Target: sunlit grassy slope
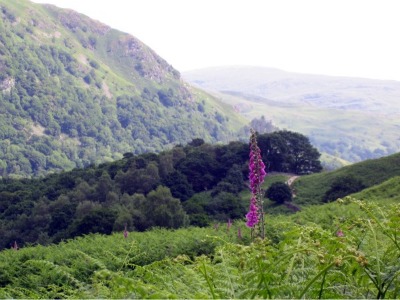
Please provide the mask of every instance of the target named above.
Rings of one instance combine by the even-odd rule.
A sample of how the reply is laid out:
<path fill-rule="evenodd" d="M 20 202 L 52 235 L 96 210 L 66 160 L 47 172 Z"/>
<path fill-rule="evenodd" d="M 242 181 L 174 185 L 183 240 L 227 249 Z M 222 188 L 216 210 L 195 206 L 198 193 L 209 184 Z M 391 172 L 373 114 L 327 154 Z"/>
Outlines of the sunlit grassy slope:
<path fill-rule="evenodd" d="M 372 187 L 365 189 L 358 193 L 352 194 L 353 197 L 362 200 L 375 201 L 380 203 L 384 201 L 391 203 L 400 203 L 400 176 L 396 176 L 387 180 L 380 184 L 372 186 Z"/>
<path fill-rule="evenodd" d="M 321 203 L 324 195 L 336 178 L 350 175 L 362 181 L 363 184 L 367 187 L 372 187 L 392 178 L 400 175 L 400 152 L 392 155 L 377 159 L 368 160 L 344 167 L 334 171 L 315 174 L 304 176 L 295 181 L 294 186 L 296 194 L 295 203 L 302 204 L 312 204 Z"/>

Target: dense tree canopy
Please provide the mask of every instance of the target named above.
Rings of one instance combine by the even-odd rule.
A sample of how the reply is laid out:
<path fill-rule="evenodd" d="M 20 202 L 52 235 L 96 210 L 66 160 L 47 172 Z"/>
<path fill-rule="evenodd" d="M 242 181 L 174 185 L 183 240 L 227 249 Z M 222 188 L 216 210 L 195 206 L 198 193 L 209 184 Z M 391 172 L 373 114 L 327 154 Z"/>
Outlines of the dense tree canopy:
<path fill-rule="evenodd" d="M 122 230 L 126 224 L 130 230 L 145 230 L 153 226 L 175 228 L 190 224 L 204 227 L 213 221 L 223 222 L 228 219 L 243 218 L 249 203 L 241 201 L 239 193 L 247 188 L 249 149 L 248 143 L 232 142 L 226 145 L 211 145 L 197 138 L 186 146 L 176 146 L 172 149 L 158 154 L 125 155 L 123 159 L 97 166 L 92 165 L 85 168 L 49 175 L 42 178 L 17 180 L 8 178 L 0 180 L 0 248 L 7 247 L 16 240 L 21 244 L 29 242 L 48 243 L 91 232 L 109 233 L 113 230 Z M 305 149 L 313 149 L 301 135 L 284 131 L 258 135 L 260 147 L 269 172 L 282 170 L 282 165 L 289 172 L 305 171 L 312 172 L 318 168 L 305 168 L 318 164 L 317 160 L 311 164 L 299 163 L 306 161 L 311 162 L 310 158 L 304 159 L 304 155 L 295 163 L 291 160 L 299 153 L 305 153 Z M 274 149 L 266 141 L 280 140 L 281 145 L 274 144 Z M 293 142 L 293 135 L 302 142 Z M 280 151 L 289 151 L 291 155 L 285 155 Z M 285 141 L 288 136 L 291 140 Z M 292 149 L 288 149 L 290 143 Z"/>
<path fill-rule="evenodd" d="M 299 133 L 288 131 L 278 131 L 270 134 L 260 135 L 258 144 L 262 152 L 262 157 L 268 164 L 269 169 L 282 172 L 292 172 L 296 174 L 308 174 L 318 172 L 323 169 L 319 160 L 320 154 L 316 148 L 312 146 L 308 138 L 305 136 Z"/>

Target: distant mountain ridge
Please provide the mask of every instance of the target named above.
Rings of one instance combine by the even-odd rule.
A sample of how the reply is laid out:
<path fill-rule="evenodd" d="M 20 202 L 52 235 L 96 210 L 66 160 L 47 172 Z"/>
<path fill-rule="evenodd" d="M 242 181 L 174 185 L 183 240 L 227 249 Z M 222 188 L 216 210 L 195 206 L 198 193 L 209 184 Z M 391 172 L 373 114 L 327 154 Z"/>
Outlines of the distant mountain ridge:
<path fill-rule="evenodd" d="M 190 82 L 209 91 L 213 91 L 224 101 L 234 106 L 237 111 L 248 118 L 263 115 L 279 127 L 300 132 L 309 136 L 313 143 L 323 152 L 354 162 L 370 158 L 379 157 L 397 152 L 400 148 L 400 141 L 398 133 L 400 126 L 400 109 L 398 104 L 400 99 L 400 82 L 392 81 L 293 73 L 271 68 L 238 66 L 231 67 L 218 67 L 192 71 L 183 73 L 183 77 Z"/>
<path fill-rule="evenodd" d="M 238 131 L 248 122 L 235 113 L 231 108 L 205 92 L 193 87 L 181 79 L 180 73 L 138 39 L 69 9 L 61 9 L 51 5 L 38 5 L 25 0 L 17 1 L 0 0 L 0 177 L 12 175 L 22 177 L 75 168 L 122 158 L 124 153 L 158 152 L 178 144 L 186 143 L 195 138 L 201 138 L 208 142 L 227 141 L 238 138 Z"/>

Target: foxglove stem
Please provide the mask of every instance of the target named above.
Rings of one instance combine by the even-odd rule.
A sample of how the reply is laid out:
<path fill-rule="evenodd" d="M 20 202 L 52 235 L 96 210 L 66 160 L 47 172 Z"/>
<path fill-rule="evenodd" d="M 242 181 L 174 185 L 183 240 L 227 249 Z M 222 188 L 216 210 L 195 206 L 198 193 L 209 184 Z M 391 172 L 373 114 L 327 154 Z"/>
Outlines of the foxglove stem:
<path fill-rule="evenodd" d="M 265 237 L 264 221 L 263 200 L 263 195 L 261 187 L 264 181 L 265 176 L 267 175 L 265 171 L 265 165 L 262 160 L 261 152 L 257 144 L 256 135 L 255 131 L 251 129 L 250 145 L 249 164 L 249 175 L 250 189 L 252 194 L 251 198 L 249 211 L 246 215 L 247 220 L 246 225 L 254 230 L 256 224 L 260 229 L 260 233 L 261 239 Z"/>
<path fill-rule="evenodd" d="M 127 226 L 125 223 L 125 226 L 123 234 L 125 239 L 129 238 L 128 237 L 128 233 Z"/>
<path fill-rule="evenodd" d="M 229 233 L 231 226 L 232 228 L 232 223 L 231 219 L 228 219 L 227 224 L 227 230 Z"/>

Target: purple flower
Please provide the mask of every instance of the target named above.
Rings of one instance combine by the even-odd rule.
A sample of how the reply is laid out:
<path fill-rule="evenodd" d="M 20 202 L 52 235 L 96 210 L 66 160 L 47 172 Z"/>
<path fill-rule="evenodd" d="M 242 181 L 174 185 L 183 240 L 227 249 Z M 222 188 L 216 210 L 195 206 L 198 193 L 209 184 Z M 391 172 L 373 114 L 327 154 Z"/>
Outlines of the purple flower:
<path fill-rule="evenodd" d="M 227 226 L 227 230 L 229 231 L 232 225 L 231 219 L 228 219 Z"/>
<path fill-rule="evenodd" d="M 264 179 L 267 174 L 265 171 L 265 165 L 262 160 L 261 153 L 256 140 L 255 133 L 252 133 L 250 144 L 250 150 L 249 173 L 250 187 L 253 194 L 257 193 L 259 188 L 264 181 Z"/>
<path fill-rule="evenodd" d="M 125 239 L 127 239 L 128 235 L 127 226 L 126 224 L 125 227 L 123 234 Z"/>
<path fill-rule="evenodd" d="M 340 229 L 336 232 L 336 235 L 339 237 L 343 237 L 344 235 L 343 231 Z"/>
<path fill-rule="evenodd" d="M 12 247 L 13 250 L 19 250 L 19 249 L 18 245 L 16 241 L 14 241 L 14 243 Z"/>
<path fill-rule="evenodd" d="M 256 132 L 251 128 L 250 146 L 249 159 L 249 179 L 251 194 L 251 199 L 250 204 L 249 211 L 246 215 L 247 221 L 245 225 L 253 229 L 256 224 L 260 223 L 260 235 L 263 239 L 265 237 L 264 226 L 263 198 L 263 195 L 261 187 L 267 174 L 265 170 L 265 165 L 262 160 L 261 151 L 257 144 Z"/>
<path fill-rule="evenodd" d="M 249 211 L 246 215 L 247 223 L 246 221 L 246 226 L 250 227 L 251 228 L 255 226 L 259 221 L 258 216 L 258 211 L 256 203 L 256 198 L 253 196 L 251 200 L 250 205 Z"/>

